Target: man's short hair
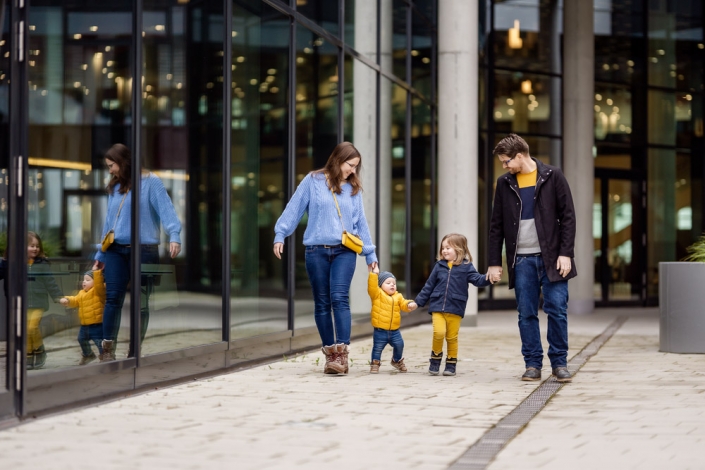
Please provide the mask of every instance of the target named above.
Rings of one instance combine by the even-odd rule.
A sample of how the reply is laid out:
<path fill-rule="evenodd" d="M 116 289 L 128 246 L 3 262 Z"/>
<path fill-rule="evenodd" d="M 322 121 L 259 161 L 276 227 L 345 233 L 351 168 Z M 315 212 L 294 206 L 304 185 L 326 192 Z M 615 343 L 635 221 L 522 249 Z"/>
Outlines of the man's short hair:
<path fill-rule="evenodd" d="M 525 140 L 516 134 L 512 133 L 503 138 L 496 146 L 493 151 L 493 156 L 496 157 L 501 155 L 505 155 L 510 158 L 514 158 L 519 152 L 529 157 L 529 147 Z"/>

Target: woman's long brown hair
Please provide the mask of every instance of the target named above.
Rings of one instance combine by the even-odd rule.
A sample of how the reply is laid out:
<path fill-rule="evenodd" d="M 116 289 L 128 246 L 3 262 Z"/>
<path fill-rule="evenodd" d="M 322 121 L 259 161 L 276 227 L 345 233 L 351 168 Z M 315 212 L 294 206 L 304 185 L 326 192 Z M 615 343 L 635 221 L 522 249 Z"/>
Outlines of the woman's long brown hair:
<path fill-rule="evenodd" d="M 119 193 L 124 194 L 130 190 L 131 186 L 131 154 L 129 148 L 123 144 L 118 143 L 113 145 L 105 154 L 104 158 L 109 160 L 118 165 L 119 169 L 118 175 L 113 176 L 110 180 L 106 189 L 109 194 L 112 194 L 116 185 L 120 183 Z"/>
<path fill-rule="evenodd" d="M 341 180 L 341 166 L 346 162 L 355 158 L 360 158 L 360 161 L 356 168 L 356 170 L 349 175 L 346 181 L 352 186 L 352 195 L 355 195 L 363 189 L 358 175 L 362 169 L 362 159 L 359 152 L 351 142 L 342 142 L 335 147 L 326 164 L 322 169 L 315 171 L 315 173 L 323 173 L 328 177 L 329 185 L 337 195 L 342 192 L 340 178 Z"/>

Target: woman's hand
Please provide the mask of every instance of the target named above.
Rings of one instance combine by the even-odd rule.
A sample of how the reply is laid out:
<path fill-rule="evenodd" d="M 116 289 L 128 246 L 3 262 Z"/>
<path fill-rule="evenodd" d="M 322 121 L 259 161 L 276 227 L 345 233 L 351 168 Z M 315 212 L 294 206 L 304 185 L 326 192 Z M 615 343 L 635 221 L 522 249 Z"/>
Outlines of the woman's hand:
<path fill-rule="evenodd" d="M 281 255 L 283 252 L 284 244 L 280 242 L 276 243 L 274 243 L 273 248 L 274 255 L 279 259 L 281 259 Z"/>
<path fill-rule="evenodd" d="M 378 262 L 375 261 L 375 262 L 368 264 L 368 267 L 369 271 L 373 271 L 376 269 L 378 269 Z M 379 270 L 375 271 L 378 273 L 379 273 Z"/>
<path fill-rule="evenodd" d="M 104 269 L 104 263 L 97 260 L 94 263 L 92 270 L 95 271 Z"/>
<path fill-rule="evenodd" d="M 181 247 L 180 243 L 176 242 L 170 242 L 170 255 L 172 259 L 176 257 L 181 251 Z"/>

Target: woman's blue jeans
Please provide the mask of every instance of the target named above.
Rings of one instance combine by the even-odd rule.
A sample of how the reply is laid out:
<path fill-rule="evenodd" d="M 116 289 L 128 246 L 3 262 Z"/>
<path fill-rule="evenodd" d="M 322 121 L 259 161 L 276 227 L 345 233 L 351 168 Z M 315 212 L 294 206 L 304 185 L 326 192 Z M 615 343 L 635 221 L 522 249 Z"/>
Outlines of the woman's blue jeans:
<path fill-rule="evenodd" d="M 350 344 L 351 314 L 349 302 L 349 293 L 356 262 L 356 253 L 340 245 L 333 247 L 325 245 L 306 246 L 305 254 L 306 268 L 313 292 L 315 322 L 324 347 L 338 343 Z"/>
<path fill-rule="evenodd" d="M 388 343 L 393 347 L 393 354 L 392 358 L 396 362 L 400 361 L 403 357 L 404 342 L 400 330 L 386 330 L 379 328 L 374 328 L 373 337 L 373 344 L 371 356 L 371 359 L 380 361 L 383 350 Z"/>
<path fill-rule="evenodd" d="M 103 315 L 103 339 L 116 341 L 120 326 L 122 309 L 124 302 L 128 284 L 130 280 L 131 265 L 130 256 L 131 250 L 130 246 L 120 245 L 113 243 L 104 254 L 104 277 L 106 285 L 106 302 Z M 149 297 L 153 289 L 150 281 L 144 275 L 141 288 L 144 295 L 141 299 L 141 321 L 140 342 L 144 339 L 149 321 Z M 159 264 L 158 245 L 142 245 L 141 250 L 141 264 Z"/>
<path fill-rule="evenodd" d="M 568 340 L 567 310 L 568 298 L 568 281 L 551 282 L 548 278 L 541 256 L 517 256 L 515 264 L 515 291 L 519 315 L 518 322 L 522 344 L 522 353 L 524 357 L 526 367 L 534 367 L 538 369 L 542 368 L 543 354 L 539 325 L 538 310 L 541 292 L 543 292 L 544 303 L 543 308 L 548 317 L 547 340 L 549 344 L 548 355 L 552 368 L 563 367 L 567 365 Z"/>

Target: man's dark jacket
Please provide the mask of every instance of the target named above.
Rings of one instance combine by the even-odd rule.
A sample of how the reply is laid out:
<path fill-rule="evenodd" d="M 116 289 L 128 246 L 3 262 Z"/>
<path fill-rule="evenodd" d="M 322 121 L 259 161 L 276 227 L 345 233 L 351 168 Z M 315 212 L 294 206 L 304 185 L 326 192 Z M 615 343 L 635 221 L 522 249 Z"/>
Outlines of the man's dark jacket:
<path fill-rule="evenodd" d="M 566 178 L 557 167 L 551 166 L 532 158 L 538 167 L 534 201 L 534 218 L 543 261 L 548 278 L 552 282 L 571 279 L 577 275 L 574 259 L 574 245 L 576 229 L 575 211 L 571 194 Z M 519 188 L 516 176 L 508 172 L 497 179 L 490 229 L 488 266 L 502 266 L 502 243 L 506 242 L 507 265 L 509 272 L 509 289 L 515 288 L 515 272 L 514 267 L 522 204 L 519 194 Z M 564 279 L 556 268 L 558 256 L 566 256 L 571 258 L 571 271 Z"/>

